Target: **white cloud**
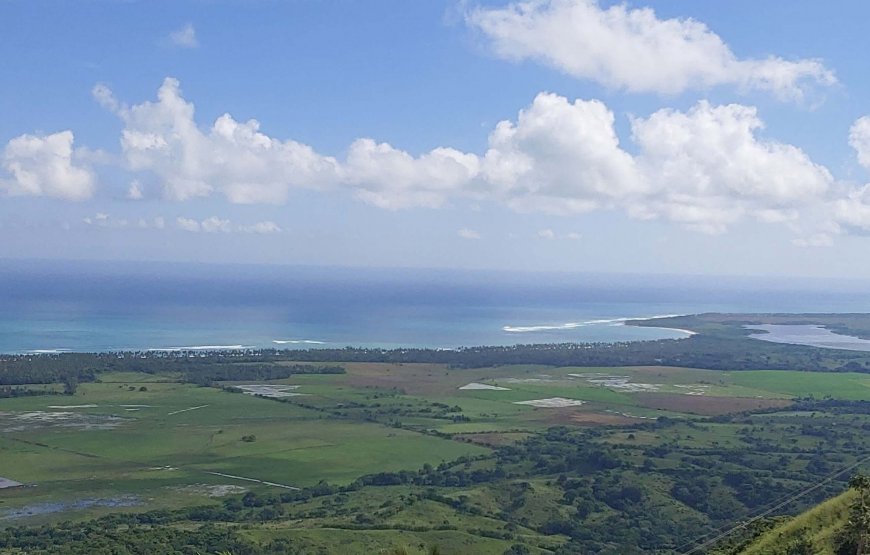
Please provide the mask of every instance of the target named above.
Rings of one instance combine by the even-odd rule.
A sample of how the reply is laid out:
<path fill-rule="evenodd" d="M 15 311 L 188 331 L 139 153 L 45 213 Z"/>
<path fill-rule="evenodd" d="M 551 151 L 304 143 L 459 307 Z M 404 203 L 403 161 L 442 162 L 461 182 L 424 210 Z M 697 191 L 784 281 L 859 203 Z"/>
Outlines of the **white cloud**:
<path fill-rule="evenodd" d="M 567 239 L 577 241 L 575 240 L 580 240 L 583 236 L 579 233 L 575 232 L 569 232 L 566 236 Z"/>
<path fill-rule="evenodd" d="M 92 217 L 87 217 L 82 220 L 85 225 L 103 228 L 113 228 L 111 229 L 125 228 L 129 225 L 129 221 L 125 219 L 113 217 L 106 213 L 97 213 Z"/>
<path fill-rule="evenodd" d="M 177 47 L 190 49 L 197 48 L 199 44 L 194 26 L 189 23 L 177 30 L 170 33 L 168 37 L 169 43 Z"/>
<path fill-rule="evenodd" d="M 498 56 L 511 60 L 536 60 L 577 78 L 590 79 L 608 86 L 639 92 L 677 93 L 690 89 L 701 89 L 728 84 L 743 88 L 770 91 L 779 97 L 798 100 L 814 85 L 829 85 L 836 82 L 835 75 L 818 60 L 806 59 L 791 61 L 773 56 L 763 59 L 739 59 L 722 39 L 702 23 L 689 18 L 659 19 L 651 8 L 632 9 L 622 3 L 603 9 L 596 0 L 530 0 L 492 8 L 479 7 L 467 13 L 466 22 L 483 33 Z"/>
<path fill-rule="evenodd" d="M 176 220 L 176 224 L 178 228 L 185 231 L 197 233 L 201 230 L 201 226 L 199 221 L 190 218 L 178 217 Z"/>
<path fill-rule="evenodd" d="M 464 239 L 473 240 L 477 240 L 481 238 L 480 233 L 474 230 L 467 228 L 463 228 L 457 231 L 458 236 Z"/>
<path fill-rule="evenodd" d="M 127 194 L 127 198 L 131 200 L 141 200 L 143 197 L 143 193 L 140 184 L 138 180 L 133 180 L 129 186 Z"/>
<path fill-rule="evenodd" d="M 870 184 L 851 189 L 844 198 L 837 199 L 833 203 L 833 208 L 835 220 L 839 223 L 847 227 L 864 231 L 870 231 Z"/>
<path fill-rule="evenodd" d="M 865 168 L 870 169 L 870 116 L 863 116 L 854 122 L 850 129 L 849 138 L 849 143 L 856 151 L 859 163 Z"/>
<path fill-rule="evenodd" d="M 755 134 L 763 125 L 754 108 L 740 105 L 712 106 L 703 100 L 686 113 L 667 109 L 658 111 L 648 118 L 632 120 L 633 138 L 640 148 L 638 165 L 651 187 L 647 194 L 630 202 L 629 212 L 638 217 L 664 217 L 710 233 L 723 232 L 728 225 L 748 215 L 765 222 L 795 220 L 799 207 L 823 199 L 833 179 L 827 169 L 814 163 L 796 146 L 761 140 Z"/>
<path fill-rule="evenodd" d="M 241 226 L 238 228 L 240 232 L 246 233 L 263 234 L 268 234 L 279 233 L 284 230 L 274 222 L 270 221 L 262 221 L 251 225 Z"/>
<path fill-rule="evenodd" d="M 74 137 L 72 131 L 64 131 L 47 135 L 22 135 L 9 141 L 3 150 L 2 167 L 11 175 L 7 180 L 0 176 L 0 190 L 12 196 L 44 196 L 75 200 L 81 200 L 91 197 L 95 188 L 95 177 L 91 169 L 79 162 L 77 154 L 73 149 Z"/>
<path fill-rule="evenodd" d="M 551 229 L 543 229 L 537 232 L 537 237 L 548 240 L 554 240 L 556 237 L 556 233 Z"/>
<path fill-rule="evenodd" d="M 200 222 L 200 227 L 203 232 L 208 233 L 224 232 L 225 233 L 230 231 L 230 221 L 213 216 Z"/>
<path fill-rule="evenodd" d="M 619 199 L 640 193 L 644 186 L 631 156 L 621 149 L 613 126 L 614 116 L 602 102 L 577 100 L 572 103 L 565 98 L 551 93 L 540 93 L 528 109 L 520 111 L 517 122 L 501 121 L 489 137 L 489 147 L 483 162 L 483 177 L 511 207 L 524 211 L 545 211 L 555 213 L 577 213 L 610 206 Z"/>
<path fill-rule="evenodd" d="M 127 166 L 134 172 L 150 172 L 159 179 L 168 198 L 182 200 L 219 193 L 235 203 L 282 203 L 294 189 L 343 189 L 372 204 L 387 209 L 441 206 L 457 199 L 500 202 L 517 211 L 571 215 L 596 210 L 623 211 L 633 218 L 670 220 L 702 232 L 719 233 L 743 219 L 788 225 L 804 236 L 833 231 L 822 215 L 814 213 L 812 225 L 803 225 L 802 218 L 833 197 L 833 177 L 797 147 L 759 137 L 763 124 L 754 107 L 735 105 L 714 106 L 702 101 L 685 112 L 667 109 L 630 120 L 636 154 L 621 147 L 613 113 L 599 100 L 573 100 L 551 93 L 541 93 L 513 120 L 500 121 L 489 136 L 487 150 L 481 155 L 441 147 L 416 155 L 366 137 L 351 143 L 344 161 L 320 154 L 306 144 L 275 139 L 260 132 L 257 121 L 237 122 L 229 115 L 220 116 L 209 130 L 201 130 L 194 120 L 194 105 L 182 98 L 177 81 L 166 78 L 155 101 L 129 107 L 118 102 L 104 86 L 95 87 L 93 96 L 125 121 L 121 142 Z M 228 225 L 181 219 L 175 224 L 187 230 L 227 230 Z"/>
<path fill-rule="evenodd" d="M 176 220 L 176 227 L 181 230 L 196 233 L 200 232 L 205 233 L 232 233 L 234 232 L 265 235 L 268 234 L 281 233 L 283 230 L 279 225 L 272 221 L 262 221 L 249 225 L 243 225 L 233 226 L 229 220 L 220 218 L 216 216 L 212 216 L 202 220 L 198 220 L 193 218 L 179 217 Z M 162 229 L 164 225 L 163 218 L 156 218 L 154 222 L 153 227 L 157 229 Z"/>
<path fill-rule="evenodd" d="M 120 104 L 105 86 L 97 85 L 92 92 L 100 103 L 117 114 L 125 123 L 120 143 L 128 168 L 134 171 L 147 171 L 156 175 L 162 182 L 166 198 L 184 200 L 219 192 L 234 203 L 280 203 L 286 200 L 290 190 L 296 188 L 318 188 L 334 184 L 337 180 L 339 168 L 335 160 L 318 154 L 309 146 L 293 141 L 279 141 L 259 132 L 259 121 L 238 122 L 228 114 L 219 117 L 208 131 L 200 130 L 194 120 L 194 106 L 183 98 L 177 80 L 168 77 L 159 89 L 157 102 L 146 102 L 130 107 Z"/>
<path fill-rule="evenodd" d="M 478 173 L 480 164 L 478 157 L 472 154 L 467 154 L 451 148 L 438 148 L 416 158 L 385 143 L 377 143 L 371 139 L 359 139 L 352 143 L 343 170 L 344 182 L 359 188 L 357 193 L 360 198 L 377 206 L 390 209 L 405 208 L 412 206 L 437 207 L 442 205 L 449 196 L 461 194 L 463 189 Z"/>

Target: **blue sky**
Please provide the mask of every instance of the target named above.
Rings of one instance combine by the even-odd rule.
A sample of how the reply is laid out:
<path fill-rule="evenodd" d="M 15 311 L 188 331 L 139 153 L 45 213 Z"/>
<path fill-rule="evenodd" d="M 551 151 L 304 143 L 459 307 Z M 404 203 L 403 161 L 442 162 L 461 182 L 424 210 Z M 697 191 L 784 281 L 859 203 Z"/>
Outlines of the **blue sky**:
<path fill-rule="evenodd" d="M 835 8 L 816 2 L 614 2 L 587 0 L 511 2 L 302 1 L 282 2 L 5 2 L 0 7 L 0 258 L 187 260 L 256 263 L 678 273 L 802 275 L 870 277 L 867 233 L 870 229 L 870 118 L 870 83 L 863 53 L 870 48 L 863 26 L 870 8 L 862 2 L 838 2 Z"/>

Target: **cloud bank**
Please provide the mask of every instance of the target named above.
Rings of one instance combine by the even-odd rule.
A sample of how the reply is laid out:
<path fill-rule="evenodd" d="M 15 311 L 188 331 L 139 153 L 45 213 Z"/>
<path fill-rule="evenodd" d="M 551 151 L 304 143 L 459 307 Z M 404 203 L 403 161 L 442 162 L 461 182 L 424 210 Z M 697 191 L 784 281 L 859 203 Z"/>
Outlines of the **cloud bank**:
<path fill-rule="evenodd" d="M 854 187 L 839 182 L 797 146 L 761 137 L 763 122 L 754 107 L 738 104 L 714 105 L 702 100 L 684 112 L 667 108 L 629 121 L 631 150 L 624 147 L 616 131 L 614 113 L 600 100 L 571 99 L 552 93 L 540 93 L 514 118 L 497 123 L 489 134 L 487 147 L 480 153 L 464 152 L 445 145 L 417 155 L 368 137 L 351 142 L 343 158 L 326 155 L 303 143 L 271 137 L 260 131 L 257 120 L 242 122 L 225 113 L 207 127 L 196 123 L 194 104 L 183 97 L 178 81 L 167 77 L 154 100 L 126 106 L 101 84 L 92 91 L 96 99 L 123 122 L 120 143 L 122 163 L 131 175 L 126 197 L 135 201 L 161 191 L 164 198 L 175 201 L 220 195 L 232 203 L 286 203 L 295 190 L 348 191 L 365 202 L 385 209 L 434 208 L 462 201 L 500 203 L 517 211 L 572 215 L 597 210 L 620 211 L 635 219 L 671 221 L 704 233 L 720 233 L 742 221 L 786 224 L 798 237 L 797 245 L 829 244 L 831 236 L 853 230 L 870 231 L 870 187 Z M 10 195 L 39 195 L 81 200 L 94 194 L 96 176 L 74 149 L 71 131 L 42 136 L 22 135 L 6 144 L 1 162 L 9 177 L 0 177 L 0 190 Z M 848 138 L 860 162 L 870 170 L 870 116 L 855 121 Z M 226 232 L 230 223 L 219 219 L 197 220 L 178 218 L 175 228 L 189 231 Z M 272 221 L 231 230 L 263 234 L 281 231 Z"/>
<path fill-rule="evenodd" d="M 703 100 L 684 112 L 666 108 L 630 121 L 635 154 L 624 149 L 616 132 L 614 113 L 600 100 L 570 100 L 554 93 L 541 93 L 512 120 L 500 121 L 489 134 L 487 149 L 479 155 L 444 146 L 416 156 L 384 142 L 365 137 L 351 143 L 343 160 L 319 153 L 313 147 L 291 140 L 278 140 L 259 131 L 258 121 L 237 122 L 229 113 L 221 116 L 209 127 L 201 129 L 194 119 L 194 105 L 183 97 L 177 80 L 168 77 L 158 91 L 157 100 L 129 106 L 122 104 L 103 85 L 94 88 L 94 96 L 124 122 L 120 146 L 128 170 L 157 177 L 166 198 L 178 201 L 219 194 L 234 203 L 284 203 L 294 189 L 348 190 L 364 201 L 385 209 L 442 206 L 460 199 L 497 201 L 518 211 L 576 215 L 594 210 L 621 210 L 633 218 L 670 220 L 705 233 L 720 233 L 742 220 L 786 223 L 802 234 L 819 233 L 818 222 L 807 228 L 800 223 L 802 213 L 822 204 L 845 214 L 849 209 L 829 202 L 835 182 L 829 171 L 796 146 L 758 137 L 763 124 L 754 107 L 737 104 L 715 106 Z M 860 153 L 870 150 L 870 123 L 858 121 L 852 131 L 852 142 Z M 138 199 L 143 191 L 137 188 L 130 196 Z"/>

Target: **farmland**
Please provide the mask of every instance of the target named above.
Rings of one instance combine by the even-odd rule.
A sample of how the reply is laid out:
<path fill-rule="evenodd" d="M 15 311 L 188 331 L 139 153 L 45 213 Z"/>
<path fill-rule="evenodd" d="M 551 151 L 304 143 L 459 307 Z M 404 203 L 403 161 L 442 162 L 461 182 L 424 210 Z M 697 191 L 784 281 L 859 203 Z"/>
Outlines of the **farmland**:
<path fill-rule="evenodd" d="M 264 362 L 218 360 L 214 369 L 205 361 L 159 361 L 157 371 L 100 371 L 91 380 L 76 384 L 50 383 L 17 385 L 21 392 L 0 400 L 0 477 L 23 484 L 0 491 L 0 553 L 18 553 L 37 544 L 15 544 L 24 526 L 45 525 L 62 539 L 66 520 L 93 527 L 95 536 L 116 526 L 132 529 L 155 520 L 197 531 L 204 545 L 230 547 L 238 553 L 378 552 L 398 545 L 420 552 L 435 544 L 445 553 L 557 553 L 671 551 L 715 527 L 760 510 L 770 501 L 861 460 L 870 445 L 870 373 L 754 370 L 730 371 L 648 365 L 583 367 L 526 364 L 463 368 L 441 363 L 340 362 L 312 363 L 273 359 Z M 804 500 L 806 504 L 842 490 L 843 475 Z M 171 545 L 180 540 L 169 532 L 148 538 Z M 635 536 L 618 537 L 611 531 L 627 527 L 638 530 Z M 250 364 L 258 376 L 277 379 L 242 379 Z"/>

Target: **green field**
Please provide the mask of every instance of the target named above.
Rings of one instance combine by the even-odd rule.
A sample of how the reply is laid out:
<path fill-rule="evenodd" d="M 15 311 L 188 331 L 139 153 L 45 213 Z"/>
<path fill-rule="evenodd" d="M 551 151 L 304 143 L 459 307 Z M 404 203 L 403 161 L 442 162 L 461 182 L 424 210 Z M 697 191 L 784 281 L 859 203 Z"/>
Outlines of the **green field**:
<path fill-rule="evenodd" d="M 261 546 L 293 545 L 301 553 L 385 553 L 398 546 L 417 554 L 436 544 L 446 553 L 505 553 L 518 544 L 530 553 L 552 553 L 567 542 L 579 512 L 596 537 L 605 538 L 625 522 L 626 508 L 619 504 L 625 490 L 639 492 L 638 518 L 679 522 L 680 529 L 668 533 L 688 538 L 719 522 L 715 507 L 693 506 L 697 492 L 675 502 L 676 492 L 701 486 L 740 516 L 755 508 L 752 490 L 774 497 L 810 483 L 833 468 L 858 461 L 870 415 L 846 404 L 828 413 L 821 402 L 870 401 L 870 374 L 757 370 L 736 372 L 667 367 L 554 367 L 527 365 L 458 369 L 436 364 L 346 363 L 346 373 L 292 375 L 283 379 L 193 385 L 179 373 L 105 372 L 94 382 L 78 384 L 74 395 L 43 395 L 0 399 L 0 476 L 25 485 L 0 490 L 0 532 L 13 526 L 77 521 L 113 514 L 133 514 L 159 509 L 190 511 L 193 506 L 234 507 L 231 512 L 208 517 L 242 538 Z M 288 387 L 293 396 L 273 400 L 240 393 L 237 387 L 254 384 Z M 583 402 L 557 409 L 519 403 L 557 398 Z M 625 542 L 664 541 L 668 534 L 654 526 L 645 532 L 656 540 L 629 539 Z M 239 508 L 239 497 L 247 491 L 266 500 Z M 199 525 L 179 517 L 179 529 L 201 530 Z M 383 484 L 359 482 L 362 476 L 382 476 Z M 59 392 L 64 384 L 32 386 Z M 725 476 L 752 486 L 726 485 Z M 601 451 L 603 459 L 587 460 L 585 454 Z M 612 535 L 608 546 L 622 541 Z"/>
<path fill-rule="evenodd" d="M 485 451 L 480 447 L 371 423 L 330 418 L 319 412 L 292 404 L 184 384 L 126 380 L 121 383 L 82 384 L 75 395 L 0 399 L 0 475 L 31 486 L 0 491 L 0 510 L 41 509 L 41 504 L 94 498 L 110 500 L 136 497 L 136 509 L 184 505 L 208 500 L 203 485 L 231 485 L 264 489 L 268 486 L 245 480 L 216 476 L 210 471 L 301 488 L 322 481 L 346 483 L 366 473 L 414 468 Z M 106 511 L 98 507 L 86 510 L 87 515 Z M 58 518 L 57 514 L 49 513 L 34 520 Z M 48 422 L 38 420 L 46 414 L 57 418 Z M 241 441 L 243 436 L 256 435 L 254 442 Z"/>

